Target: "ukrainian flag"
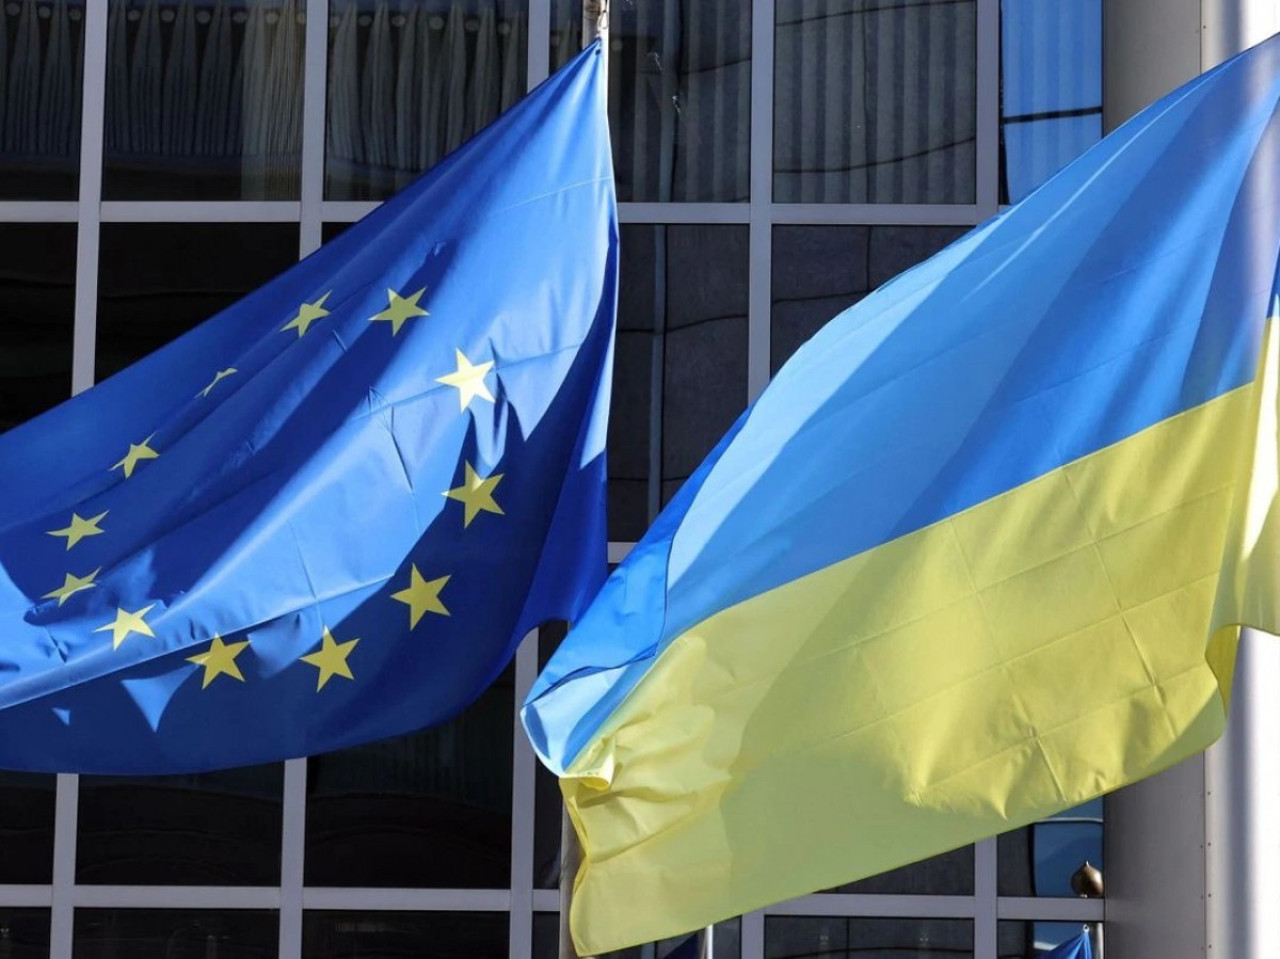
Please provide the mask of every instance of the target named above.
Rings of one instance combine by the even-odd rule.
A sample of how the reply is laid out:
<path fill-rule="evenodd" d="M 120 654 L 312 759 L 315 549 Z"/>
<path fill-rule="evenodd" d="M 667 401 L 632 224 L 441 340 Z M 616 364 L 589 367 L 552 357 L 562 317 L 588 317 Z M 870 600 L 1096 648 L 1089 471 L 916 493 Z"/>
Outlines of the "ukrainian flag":
<path fill-rule="evenodd" d="M 586 613 L 532 689 L 523 717 L 541 758 L 557 773 L 584 848 L 571 925 L 583 955 L 667 936 L 773 902 L 887 870 L 1036 820 L 1158 771 L 1204 748 L 1220 735 L 1240 624 L 1280 632 L 1275 296 L 1273 291 L 1280 237 L 1280 39 L 1270 40 L 1159 101 L 1032 195 L 838 317 L 801 350 L 692 477 Z"/>

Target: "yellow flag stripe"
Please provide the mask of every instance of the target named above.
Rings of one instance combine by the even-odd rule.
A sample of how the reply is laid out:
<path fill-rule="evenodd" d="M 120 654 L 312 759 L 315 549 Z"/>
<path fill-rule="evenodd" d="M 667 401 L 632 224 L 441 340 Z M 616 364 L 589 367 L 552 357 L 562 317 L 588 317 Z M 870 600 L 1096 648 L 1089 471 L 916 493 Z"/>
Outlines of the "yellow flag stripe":
<path fill-rule="evenodd" d="M 1256 435 L 1260 385 L 1251 383 L 953 517 L 731 607 L 686 632 L 672 644 L 572 766 L 561 785 L 585 849 L 573 909 L 573 932 L 581 954 L 676 934 L 707 921 L 889 869 L 1041 818 L 1172 764 L 1209 744 L 1222 730 L 1223 704 L 1205 649 L 1214 625 L 1241 622 L 1229 587 L 1214 610 L 1223 556 L 1253 557 L 1265 536 L 1229 543 L 1242 498 L 1237 480 L 1251 456 L 1242 439 Z M 1228 674 L 1238 629 L 1221 630 L 1218 669 Z M 1275 609 L 1269 607 L 1247 621 L 1275 631 Z"/>

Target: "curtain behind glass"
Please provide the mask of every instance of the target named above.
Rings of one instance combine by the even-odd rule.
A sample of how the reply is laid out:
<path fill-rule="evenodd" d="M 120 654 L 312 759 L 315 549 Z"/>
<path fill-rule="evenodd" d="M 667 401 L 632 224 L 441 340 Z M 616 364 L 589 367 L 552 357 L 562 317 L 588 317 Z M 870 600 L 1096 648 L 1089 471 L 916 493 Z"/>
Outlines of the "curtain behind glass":
<path fill-rule="evenodd" d="M 330 199 L 381 199 L 395 192 L 476 134 L 524 94 L 526 84 L 527 0 L 427 1 L 416 0 L 332 0 L 331 10 L 326 196 Z"/>

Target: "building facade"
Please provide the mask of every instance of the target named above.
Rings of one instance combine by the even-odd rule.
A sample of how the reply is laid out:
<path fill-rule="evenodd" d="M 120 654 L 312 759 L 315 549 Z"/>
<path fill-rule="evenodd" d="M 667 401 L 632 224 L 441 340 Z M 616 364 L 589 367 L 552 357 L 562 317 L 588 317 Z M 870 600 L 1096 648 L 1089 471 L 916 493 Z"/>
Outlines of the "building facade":
<path fill-rule="evenodd" d="M 1103 134 L 1103 0 L 613 0 L 609 38 L 611 119 L 622 232 L 622 285 L 610 452 L 610 558 L 620 559 L 703 456 L 797 346 L 829 318 L 1031 190 Z M 0 20 L 0 430 L 17 424 L 141 357 L 290 266 L 467 139 L 581 46 L 581 5 L 570 0 L 7 0 Z M 441 728 L 328 756 L 197 776 L 132 779 L 0 773 L 0 959 L 481 956 L 556 956 L 561 813 L 554 779 L 536 766 L 515 710 L 558 638 L 549 628 L 526 640 L 506 674 L 465 714 Z M 1108 900 L 1073 895 L 1069 879 L 1085 861 L 1140 878 L 1158 843 L 1139 825 L 1161 801 L 1195 821 L 1180 784 L 1149 787 L 1111 817 L 1100 800 L 1047 822 L 886 874 L 740 917 L 700 934 L 699 949 L 716 959 L 813 956 L 1031 958 L 1108 917 Z M 1139 37 L 1160 4 L 1113 2 L 1106 16 L 1145 6 L 1117 29 Z M 661 959 L 681 942 L 629 949 L 627 956 Z M 1127 913 L 1135 930 L 1173 907 Z M 1163 93 L 1119 77 L 1127 97 Z"/>

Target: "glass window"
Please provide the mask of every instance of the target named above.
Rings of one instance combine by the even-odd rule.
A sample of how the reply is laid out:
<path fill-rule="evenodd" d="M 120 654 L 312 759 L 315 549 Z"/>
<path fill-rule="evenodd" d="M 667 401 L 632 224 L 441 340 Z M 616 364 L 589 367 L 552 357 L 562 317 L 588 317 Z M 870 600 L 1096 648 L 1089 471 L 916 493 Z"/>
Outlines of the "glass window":
<path fill-rule="evenodd" d="M 776 6 L 774 200 L 781 202 L 911 203 L 971 203 L 975 201 L 976 85 L 976 0 L 885 0 L 871 5 L 849 0 L 779 0 Z"/>
<path fill-rule="evenodd" d="M 1103 800 L 1099 798 L 1029 826 L 1001 835 L 998 840 L 999 881 L 998 890 L 1000 896 L 1076 897 L 1070 886 L 1071 876 L 1087 862 L 1100 870 L 1104 869 L 1103 854 Z"/>
<path fill-rule="evenodd" d="M 15 908 L 0 909 L 0 955 L 8 959 L 48 959 L 50 944 L 50 911 L 46 909 Z"/>
<path fill-rule="evenodd" d="M 860 959 L 871 956 L 899 959 L 959 959 L 973 956 L 973 923 L 969 920 L 902 918 L 821 917 L 765 917 L 765 959 L 804 959 L 808 957 L 828 957 L 832 959 Z"/>
<path fill-rule="evenodd" d="M 298 227 L 292 224 L 256 223 L 181 224 L 153 223 L 104 223 L 101 228 L 101 244 L 96 361 L 96 376 L 99 381 L 145 356 L 262 285 L 298 261 Z"/>
<path fill-rule="evenodd" d="M 956 895 L 971 896 L 974 892 L 974 846 L 967 846 L 875 876 L 842 885 L 827 891 L 833 893 L 923 895 Z"/>
<path fill-rule="evenodd" d="M 751 15 L 749 5 L 737 0 L 702 0 L 696 3 L 648 0 L 615 0 L 610 9 L 609 110 L 618 198 L 623 201 L 746 201 L 749 189 Z M 580 45 L 581 0 L 557 0 L 554 7 L 553 62 L 564 62 Z"/>
<path fill-rule="evenodd" d="M 78 191 L 81 124 L 84 0 L 57 0 L 51 3 L 34 0 L 10 0 L 0 8 L 0 199 L 75 199 Z"/>
<path fill-rule="evenodd" d="M 476 2 L 428 3 L 423 0 L 379 0 L 369 3 L 352 0 L 330 0 L 328 119 L 326 153 L 326 197 L 337 200 L 386 198 L 476 134 L 524 94 L 527 80 L 527 0 L 480 0 Z"/>
<path fill-rule="evenodd" d="M 707 931 L 703 930 L 655 943 L 601 954 L 597 959 L 737 959 L 741 955 L 740 938 L 740 922 L 737 918 L 715 924 L 711 931 L 710 951 L 708 950 Z M 532 959 L 559 959 L 559 913 L 535 913 L 533 921 Z"/>
<path fill-rule="evenodd" d="M 998 959 L 1040 959 L 1057 947 L 1079 936 L 1087 928 L 1095 945 L 1095 955 L 1102 955 L 1096 946 L 1100 925 L 1085 926 L 1077 922 L 1011 921 L 1001 921 L 998 925 Z"/>
<path fill-rule="evenodd" d="M 155 777 L 80 777 L 76 876 L 79 883 L 97 884 L 226 885 L 277 885 L 280 879 L 283 765 L 275 764 L 190 775 Z"/>
<path fill-rule="evenodd" d="M 898 226 L 779 226 L 774 228 L 772 254 L 771 372 L 776 373 L 795 350 L 832 318 L 896 275 L 921 262 L 966 232 L 964 227 Z"/>
<path fill-rule="evenodd" d="M 305 0 L 256 0 L 200 2 L 193 0 L 110 0 L 108 18 L 103 197 L 109 199 L 215 199 L 287 200 L 299 197 Z"/>
<path fill-rule="evenodd" d="M 504 913 L 467 912 L 439 913 L 375 912 L 362 910 L 348 912 L 312 911 L 304 912 L 302 954 L 310 959 L 406 959 L 410 957 L 460 957 L 507 956 L 509 949 L 508 916 Z"/>
<path fill-rule="evenodd" d="M 74 915 L 73 959 L 212 959 L 266 959 L 278 953 L 278 915 L 272 911 L 246 910 L 77 909 Z"/>
<path fill-rule="evenodd" d="M 1015 203 L 1102 137 L 1101 0 L 1061 0 L 1052 4 L 1029 0 L 1001 0 L 1001 203 Z"/>
<path fill-rule="evenodd" d="M 71 390 L 76 242 L 76 227 L 72 224 L 0 224 L 0 433 L 69 398 Z"/>
<path fill-rule="evenodd" d="M 351 887 L 509 888 L 511 867 L 512 759 L 514 710 L 514 671 L 509 667 L 477 701 L 452 721 L 420 732 L 313 758 L 308 763 L 305 878 L 307 885 Z"/>
<path fill-rule="evenodd" d="M 6 772 L 0 771 L 0 851 L 0 883 L 45 884 L 52 882 L 52 858 L 56 779 L 53 775 Z M 0 957 L 4 956 L 2 925 L 7 914 L 0 911 Z"/>

